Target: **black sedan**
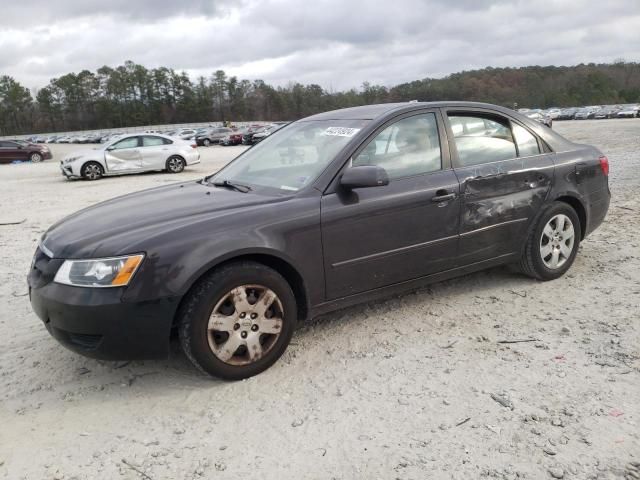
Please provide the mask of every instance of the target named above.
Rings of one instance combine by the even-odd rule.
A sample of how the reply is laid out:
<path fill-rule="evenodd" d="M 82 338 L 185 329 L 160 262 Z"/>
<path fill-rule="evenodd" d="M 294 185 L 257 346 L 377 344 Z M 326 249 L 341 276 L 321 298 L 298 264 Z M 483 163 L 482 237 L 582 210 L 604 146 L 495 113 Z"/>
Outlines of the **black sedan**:
<path fill-rule="evenodd" d="M 170 333 L 175 328 L 187 357 L 203 371 L 226 379 L 243 379 L 267 369 L 283 354 L 299 321 L 350 305 L 416 289 L 426 284 L 502 264 L 516 264 L 526 275 L 542 281 L 560 278 L 574 262 L 580 242 L 604 221 L 610 199 L 607 158 L 593 146 L 572 143 L 546 127 L 514 111 L 487 104 L 457 102 L 372 105 L 329 112 L 294 122 L 245 152 L 220 171 L 203 179 L 138 192 L 89 207 L 53 225 L 40 240 L 28 277 L 31 305 L 49 332 L 65 346 L 84 355 L 106 359 L 160 358 L 168 354 Z"/>

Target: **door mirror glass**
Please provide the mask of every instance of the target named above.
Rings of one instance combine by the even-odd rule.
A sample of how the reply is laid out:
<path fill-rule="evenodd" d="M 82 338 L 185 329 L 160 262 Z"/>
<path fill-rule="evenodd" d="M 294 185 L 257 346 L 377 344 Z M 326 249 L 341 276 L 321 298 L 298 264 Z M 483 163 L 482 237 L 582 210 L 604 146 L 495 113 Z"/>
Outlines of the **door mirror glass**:
<path fill-rule="evenodd" d="M 385 169 L 379 166 L 367 165 L 365 166 L 356 166 L 348 168 L 345 170 L 340 180 L 340 185 L 347 189 L 374 187 L 388 185 L 389 181 L 388 175 Z"/>

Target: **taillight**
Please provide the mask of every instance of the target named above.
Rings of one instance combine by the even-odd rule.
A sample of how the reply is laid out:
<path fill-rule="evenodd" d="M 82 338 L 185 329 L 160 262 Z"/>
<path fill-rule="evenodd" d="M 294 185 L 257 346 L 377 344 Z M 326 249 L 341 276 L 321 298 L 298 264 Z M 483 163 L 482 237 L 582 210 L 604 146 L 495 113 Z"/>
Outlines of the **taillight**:
<path fill-rule="evenodd" d="M 599 157 L 600 166 L 602 171 L 605 176 L 608 176 L 609 172 L 609 162 L 607 157 L 603 155 Z"/>
<path fill-rule="evenodd" d="M 197 144 L 191 144 L 191 147 L 195 149 L 197 148 Z"/>

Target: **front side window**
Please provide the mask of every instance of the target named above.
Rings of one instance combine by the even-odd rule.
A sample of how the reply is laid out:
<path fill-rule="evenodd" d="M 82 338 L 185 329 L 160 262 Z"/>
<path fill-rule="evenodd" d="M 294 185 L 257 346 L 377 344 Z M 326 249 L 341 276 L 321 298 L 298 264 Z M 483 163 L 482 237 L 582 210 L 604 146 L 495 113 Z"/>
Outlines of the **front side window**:
<path fill-rule="evenodd" d="M 541 153 L 536 137 L 523 127 L 514 123 L 513 126 L 513 134 L 518 146 L 519 156 L 523 157 L 528 156 L 537 155 Z"/>
<path fill-rule="evenodd" d="M 144 136 L 143 139 L 143 146 L 146 147 L 150 147 L 164 145 L 165 143 L 163 138 L 162 137 L 150 136 Z"/>
<path fill-rule="evenodd" d="M 264 187 L 292 192 L 301 189 L 314 181 L 363 127 L 368 124 L 370 120 L 316 120 L 296 122 L 280 130 L 254 146 L 208 180 L 212 183 L 225 180 L 250 186 Z"/>
<path fill-rule="evenodd" d="M 385 169 L 390 179 L 400 178 L 437 171 L 441 169 L 441 152 L 436 119 L 434 113 L 427 113 L 402 119 L 390 125 L 372 139 L 368 144 L 352 161 L 352 166 L 369 165 L 376 165 Z"/>
<path fill-rule="evenodd" d="M 516 145 L 508 121 L 504 119 L 483 117 L 465 114 L 449 114 L 448 118 L 454 137 L 459 163 L 462 167 L 510 159 L 517 157 Z"/>
<path fill-rule="evenodd" d="M 138 146 L 138 137 L 130 137 L 119 141 L 112 145 L 112 149 L 116 150 L 130 148 L 134 148 Z"/>

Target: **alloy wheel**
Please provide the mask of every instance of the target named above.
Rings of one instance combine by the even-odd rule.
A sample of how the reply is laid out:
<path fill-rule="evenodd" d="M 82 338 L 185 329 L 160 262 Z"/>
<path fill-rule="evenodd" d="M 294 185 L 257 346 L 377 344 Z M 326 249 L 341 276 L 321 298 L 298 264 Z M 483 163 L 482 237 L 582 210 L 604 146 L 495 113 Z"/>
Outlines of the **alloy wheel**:
<path fill-rule="evenodd" d="M 168 167 L 171 172 L 177 173 L 183 170 L 183 163 L 181 159 L 176 157 L 173 157 L 168 160 Z"/>
<path fill-rule="evenodd" d="M 37 163 L 42 161 L 42 155 L 41 155 L 38 153 L 32 153 L 30 158 L 31 162 Z"/>
<path fill-rule="evenodd" d="M 102 174 L 101 170 L 99 166 L 95 164 L 90 164 L 85 167 L 84 171 L 84 175 L 87 179 L 91 180 L 95 180 L 100 178 Z"/>
<path fill-rule="evenodd" d="M 282 303 L 276 294 L 270 289 L 261 285 L 243 285 L 232 289 L 223 296 L 215 306 L 210 316 L 207 329 L 209 346 L 214 355 L 223 362 L 230 365 L 246 365 L 257 361 L 273 348 L 279 337 L 282 329 L 284 314 Z"/>
<path fill-rule="evenodd" d="M 572 221 L 569 217 L 563 214 L 559 214 L 554 216 L 548 221 L 543 230 L 540 241 L 540 254 L 543 262 L 546 267 L 553 270 L 560 268 L 569 260 L 573 251 L 575 243 L 575 233 Z"/>

